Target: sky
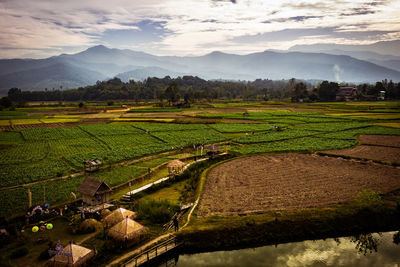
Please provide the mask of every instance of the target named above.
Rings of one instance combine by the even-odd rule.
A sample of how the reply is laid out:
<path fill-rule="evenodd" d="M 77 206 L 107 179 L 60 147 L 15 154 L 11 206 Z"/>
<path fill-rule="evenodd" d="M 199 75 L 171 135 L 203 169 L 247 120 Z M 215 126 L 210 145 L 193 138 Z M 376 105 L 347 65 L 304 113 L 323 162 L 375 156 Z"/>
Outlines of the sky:
<path fill-rule="evenodd" d="M 371 0 L 365 1 L 327 0 L 323 1 L 305 0 L 288 1 L 262 0 L 112 0 L 0 0 L 0 58 L 43 58 L 64 53 L 75 53 L 96 45 L 104 45 L 111 48 L 130 49 L 157 55 L 202 55 L 215 51 L 239 54 L 245 54 L 273 49 L 284 50 L 294 45 L 321 43 L 352 44 L 367 44 L 383 41 L 400 40 L 400 0 Z"/>

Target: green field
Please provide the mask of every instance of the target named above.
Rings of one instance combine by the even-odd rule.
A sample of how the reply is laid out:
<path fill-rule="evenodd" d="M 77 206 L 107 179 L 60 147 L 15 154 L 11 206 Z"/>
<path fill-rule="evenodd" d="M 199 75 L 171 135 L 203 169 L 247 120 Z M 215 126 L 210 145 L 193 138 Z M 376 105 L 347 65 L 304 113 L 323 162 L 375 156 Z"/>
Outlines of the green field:
<path fill-rule="evenodd" d="M 262 110 L 243 112 L 225 112 L 222 104 L 218 104 L 222 108 L 190 109 L 197 114 L 192 117 L 188 117 L 185 124 L 173 123 L 175 117 L 165 118 L 161 123 L 149 122 L 138 122 L 81 124 L 73 127 L 39 128 L 5 131 L 0 131 L 0 216 L 6 216 L 23 211 L 27 204 L 27 187 L 32 189 L 34 203 L 42 203 L 46 191 L 46 200 L 53 204 L 72 200 L 72 192 L 76 192 L 84 176 L 69 178 L 69 175 L 83 170 L 83 161 L 98 158 L 107 166 L 117 163 L 174 150 L 178 151 L 185 147 L 189 149 L 198 144 L 231 143 L 231 151 L 240 154 L 270 153 L 294 151 L 313 151 L 351 147 L 357 144 L 357 136 L 361 134 L 379 134 L 400 135 L 400 129 L 378 126 L 377 124 L 398 125 L 398 120 L 356 117 L 353 113 L 373 113 L 375 108 L 381 113 L 392 112 L 399 107 L 390 102 L 387 107 L 383 106 L 349 105 L 345 103 L 303 104 L 302 109 L 315 110 L 315 112 L 294 112 L 282 105 L 282 110 Z M 92 175 L 105 181 L 111 186 L 117 186 L 145 173 L 148 167 L 152 168 L 168 161 L 168 158 L 160 157 L 136 165 L 107 168 Z M 9 121 L 44 120 L 43 115 L 30 115 L 25 111 L 0 111 L 0 121 L 9 126 Z M 158 112 L 158 108 L 140 109 L 140 112 Z M 196 123 L 196 118 L 201 118 L 205 123 Z M 220 119 L 230 119 L 222 123 L 216 123 Z M 338 115 L 339 111 L 353 116 Z M 73 115 L 75 120 L 80 120 L 80 115 Z M 53 117 L 71 116 L 59 114 Z M 328 112 L 335 112 L 335 115 L 327 115 Z M 243 111 L 249 105 L 243 105 Z M 209 118 L 211 123 L 205 124 Z M 257 109 L 263 105 L 257 104 Z M 234 107 L 241 106 L 235 103 Z"/>

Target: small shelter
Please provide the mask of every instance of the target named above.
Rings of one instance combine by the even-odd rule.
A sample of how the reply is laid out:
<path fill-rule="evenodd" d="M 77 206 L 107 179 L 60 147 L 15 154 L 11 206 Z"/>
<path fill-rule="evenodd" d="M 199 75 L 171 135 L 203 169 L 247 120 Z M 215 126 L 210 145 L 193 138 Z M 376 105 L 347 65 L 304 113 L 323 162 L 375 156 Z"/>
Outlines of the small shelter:
<path fill-rule="evenodd" d="M 99 166 L 103 164 L 102 163 L 99 159 L 95 159 L 86 161 L 83 162 L 84 166 L 84 170 L 87 172 L 92 172 L 98 170 Z"/>
<path fill-rule="evenodd" d="M 184 167 L 186 164 L 183 162 L 177 159 L 170 161 L 167 165 L 169 173 L 170 174 L 176 174 L 182 171 Z"/>
<path fill-rule="evenodd" d="M 82 195 L 83 201 L 87 204 L 91 206 L 100 205 L 105 203 L 108 202 L 112 190 L 111 189 L 104 181 L 98 180 L 94 178 L 88 177 L 85 178 L 85 179 L 79 187 L 78 190 Z"/>
<path fill-rule="evenodd" d="M 208 154 L 211 158 L 215 155 L 219 153 L 220 153 L 220 151 L 219 147 L 218 147 L 214 145 L 209 145 L 211 146 L 207 146 L 205 149 L 207 153 L 207 156 Z"/>
<path fill-rule="evenodd" d="M 126 218 L 112 227 L 107 231 L 107 235 L 114 239 L 115 241 L 124 242 L 126 246 L 127 245 L 131 245 L 136 243 L 140 241 L 142 234 L 148 231 L 148 228 L 131 219 L 127 217 Z"/>
<path fill-rule="evenodd" d="M 102 221 L 105 226 L 108 227 L 116 224 L 122 221 L 126 218 L 134 219 L 137 215 L 138 214 L 134 212 L 123 208 L 118 208 L 105 217 Z"/>
<path fill-rule="evenodd" d="M 70 244 L 69 244 L 60 251 L 53 257 L 48 261 L 48 266 L 61 267 L 67 266 L 69 267 L 78 266 L 82 266 L 83 265 L 95 255 L 94 251 L 90 249 L 74 244 L 70 242 Z"/>

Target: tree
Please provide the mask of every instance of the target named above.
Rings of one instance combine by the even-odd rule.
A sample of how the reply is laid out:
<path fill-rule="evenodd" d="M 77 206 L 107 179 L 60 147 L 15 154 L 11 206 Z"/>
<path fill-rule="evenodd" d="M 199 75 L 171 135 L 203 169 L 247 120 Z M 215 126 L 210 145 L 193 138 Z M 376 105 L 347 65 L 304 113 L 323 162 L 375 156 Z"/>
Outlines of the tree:
<path fill-rule="evenodd" d="M 332 82 L 324 81 L 319 85 L 318 92 L 318 93 L 320 100 L 325 101 L 332 101 L 336 99 L 336 94 L 339 89 L 339 87 L 338 83 Z"/>
<path fill-rule="evenodd" d="M 22 93 L 21 89 L 17 88 L 11 88 L 8 92 L 8 96 L 10 100 L 15 101 L 21 100 L 22 98 Z"/>
<path fill-rule="evenodd" d="M 170 103 L 174 103 L 180 100 L 180 95 L 178 89 L 177 83 L 174 81 L 166 88 L 165 93 L 166 98 L 168 101 L 170 106 L 172 104 Z"/>
<path fill-rule="evenodd" d="M 0 106 L 6 108 L 8 108 L 12 106 L 12 104 L 11 100 L 7 97 L 2 97 L 0 100 Z"/>

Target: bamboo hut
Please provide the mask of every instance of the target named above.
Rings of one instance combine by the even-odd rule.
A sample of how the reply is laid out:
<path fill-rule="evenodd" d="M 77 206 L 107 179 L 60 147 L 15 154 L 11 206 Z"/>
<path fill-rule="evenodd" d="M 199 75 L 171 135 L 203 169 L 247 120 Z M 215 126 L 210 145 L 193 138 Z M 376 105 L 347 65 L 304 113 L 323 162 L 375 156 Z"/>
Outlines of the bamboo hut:
<path fill-rule="evenodd" d="M 67 266 L 70 267 L 81 266 L 83 265 L 95 255 L 94 251 L 90 249 L 74 244 L 70 242 L 67 246 L 63 248 L 63 250 L 58 252 L 55 256 L 48 261 L 48 266 L 61 267 Z"/>
<path fill-rule="evenodd" d="M 108 202 L 112 190 L 111 189 L 104 181 L 98 180 L 94 178 L 88 177 L 85 178 L 85 179 L 79 187 L 78 190 L 82 195 L 82 198 L 84 202 L 88 205 L 92 206 L 101 205 Z"/>
<path fill-rule="evenodd" d="M 142 234 L 148 231 L 148 228 L 144 226 L 133 220 L 126 217 L 126 218 L 112 227 L 107 231 L 107 235 L 113 239 L 118 242 L 123 242 L 126 246 L 134 244 L 140 241 Z"/>
<path fill-rule="evenodd" d="M 169 173 L 170 174 L 176 174 L 182 171 L 184 167 L 186 164 L 183 162 L 177 159 L 170 161 L 167 165 Z"/>
<path fill-rule="evenodd" d="M 105 217 L 102 221 L 105 226 L 108 227 L 112 226 L 122 221 L 126 218 L 134 219 L 137 215 L 135 212 L 122 208 L 118 208 Z"/>
<path fill-rule="evenodd" d="M 220 153 L 220 151 L 219 147 L 218 147 L 214 145 L 209 145 L 211 146 L 207 146 L 205 149 L 207 153 L 208 156 L 209 154 L 210 158 L 213 158 L 216 154 Z"/>

